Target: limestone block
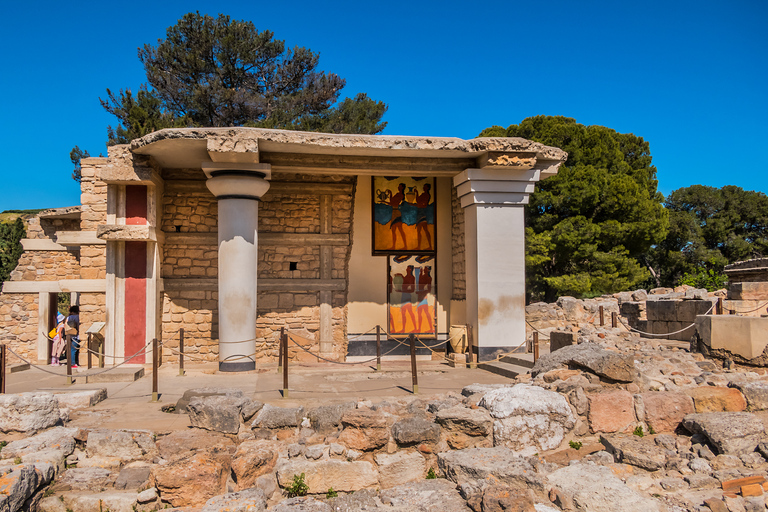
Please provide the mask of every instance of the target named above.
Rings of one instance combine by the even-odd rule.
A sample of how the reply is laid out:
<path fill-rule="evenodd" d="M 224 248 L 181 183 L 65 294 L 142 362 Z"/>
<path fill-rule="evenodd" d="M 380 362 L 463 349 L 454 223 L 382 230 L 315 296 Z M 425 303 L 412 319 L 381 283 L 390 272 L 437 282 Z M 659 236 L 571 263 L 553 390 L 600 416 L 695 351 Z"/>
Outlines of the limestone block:
<path fill-rule="evenodd" d="M 759 357 L 768 345 L 768 318 L 749 317 L 729 315 L 703 315 L 696 318 L 696 329 L 703 343 L 714 350 L 724 350 L 742 357 L 747 360 Z"/>
<path fill-rule="evenodd" d="M 163 501 L 169 502 L 173 507 L 191 507 L 204 505 L 209 499 L 226 492 L 226 483 L 230 473 L 230 465 L 229 458 L 204 452 L 198 452 L 191 456 L 173 461 L 164 465 L 156 465 L 152 467 L 151 483 L 157 488 Z"/>
<path fill-rule="evenodd" d="M 491 448 L 474 448 L 438 453 L 438 467 L 448 480 L 459 486 L 480 487 L 489 476 L 513 488 L 522 489 L 530 488 L 542 493 L 545 487 L 544 483 L 528 459 L 519 456 L 513 451 L 504 447 L 495 447 Z"/>
<path fill-rule="evenodd" d="M 591 432 L 622 432 L 627 430 L 635 421 L 635 410 L 633 397 L 629 392 L 622 390 L 616 390 L 588 395 L 589 403 L 589 421 Z"/>
<path fill-rule="evenodd" d="M 765 430 L 762 421 L 754 415 L 746 412 L 722 412 L 718 413 L 698 413 L 687 415 L 683 421 L 683 426 L 692 433 L 700 433 L 706 436 L 719 453 L 729 455 L 736 455 L 754 452 Z"/>
<path fill-rule="evenodd" d="M 674 321 L 677 319 L 677 309 L 676 305 L 679 301 L 660 300 L 662 301 L 650 301 L 646 303 L 646 314 L 649 321 L 661 321 L 665 322 Z"/>
<path fill-rule="evenodd" d="M 689 391 L 694 402 L 695 412 L 699 413 L 716 412 L 737 412 L 746 410 L 746 401 L 743 395 L 738 389 L 721 387 L 705 386 L 700 386 Z"/>
<path fill-rule="evenodd" d="M 601 436 L 601 443 L 606 446 L 606 450 L 613 455 L 617 461 L 639 467 L 648 471 L 656 471 L 664 468 L 667 461 L 666 451 L 663 447 L 658 445 L 649 437 L 641 437 L 630 434 L 614 434 Z"/>
<path fill-rule="evenodd" d="M 750 300 L 763 301 L 768 300 L 768 281 L 756 282 L 743 282 L 729 283 L 728 292 L 728 298 L 732 300 Z"/>
<path fill-rule="evenodd" d="M 89 457 L 98 457 L 117 458 L 123 461 L 128 461 L 149 458 L 159 454 L 153 438 L 153 434 L 149 431 L 105 430 L 95 430 L 88 433 L 86 444 L 86 452 Z"/>
<path fill-rule="evenodd" d="M 267 505 L 265 493 L 260 489 L 252 488 L 215 497 L 207 501 L 205 505 L 202 509 L 202 512 L 241 511 L 251 511 L 255 512 L 265 510 Z"/>
<path fill-rule="evenodd" d="M 379 476 L 372 463 L 365 461 L 356 461 L 350 462 L 333 459 L 326 459 L 318 461 L 312 461 L 301 458 L 296 458 L 289 460 L 285 460 L 277 465 L 277 476 L 280 487 L 286 487 L 292 483 L 294 475 L 304 474 L 306 483 L 309 487 L 309 493 L 324 493 L 331 487 L 338 491 L 349 492 L 379 485 Z"/>
<path fill-rule="evenodd" d="M 10 394 L 0 395 L 0 431 L 5 432 L 15 431 L 20 432 L 35 432 L 56 425 L 60 420 L 58 401 L 56 397 L 49 393 L 32 393 Z"/>
<path fill-rule="evenodd" d="M 644 421 L 658 433 L 665 432 L 674 432 L 680 424 L 685 416 L 694 412 L 693 399 L 689 396 L 681 393 L 663 392 L 648 392 L 640 395 L 643 405 L 645 418 Z"/>
<path fill-rule="evenodd" d="M 417 452 L 399 451 L 392 454 L 380 453 L 375 456 L 375 461 L 378 467 L 379 473 L 379 480 L 382 488 L 387 488 L 394 487 L 400 484 L 423 479 L 426 472 L 426 462 L 424 456 Z"/>
<path fill-rule="evenodd" d="M 551 331 L 550 334 L 550 353 L 564 347 L 575 344 L 577 341 L 577 337 L 576 333 L 571 332 L 555 331 Z"/>
<path fill-rule="evenodd" d="M 740 390 L 744 396 L 751 411 L 760 410 L 764 410 L 768 409 L 768 382 L 759 381 L 757 382 L 753 382 L 733 383 L 732 386 Z"/>

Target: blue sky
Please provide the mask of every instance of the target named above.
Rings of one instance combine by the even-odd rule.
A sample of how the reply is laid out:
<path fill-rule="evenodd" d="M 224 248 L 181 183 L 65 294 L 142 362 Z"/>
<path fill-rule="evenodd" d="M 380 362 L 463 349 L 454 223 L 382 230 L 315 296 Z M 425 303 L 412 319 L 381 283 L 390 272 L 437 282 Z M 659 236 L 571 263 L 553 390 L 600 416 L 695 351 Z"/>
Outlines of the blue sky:
<path fill-rule="evenodd" d="M 106 89 L 137 88 L 145 78 L 136 50 L 145 43 L 154 43 L 185 13 L 191 11 L 251 20 L 259 30 L 270 30 L 290 46 L 305 46 L 321 54 L 320 69 L 333 72 L 348 80 L 343 97 L 362 92 L 389 105 L 386 134 L 473 138 L 486 126 L 516 124 L 529 115 L 565 115 L 585 124 L 599 124 L 649 140 L 663 194 L 690 184 L 735 185 L 768 193 L 768 121 L 768 3 L 763 0 L 631 2 L 599 1 L 573 2 L 451 2 L 297 2 L 164 1 L 160 2 L 15 2 L 4 5 L 5 23 L 0 41 L 5 49 L 1 89 L 0 129 L 5 151 L 0 210 L 79 205 L 79 187 L 71 178 L 70 150 L 75 144 L 95 155 L 106 152 L 106 126 L 115 122 L 98 104 Z"/>

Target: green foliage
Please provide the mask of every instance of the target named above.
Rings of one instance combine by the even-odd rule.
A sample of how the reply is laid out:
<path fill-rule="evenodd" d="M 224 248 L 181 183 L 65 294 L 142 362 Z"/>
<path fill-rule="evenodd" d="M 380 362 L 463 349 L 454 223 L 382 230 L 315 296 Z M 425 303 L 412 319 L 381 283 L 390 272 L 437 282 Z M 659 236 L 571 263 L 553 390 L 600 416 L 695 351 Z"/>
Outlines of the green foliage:
<path fill-rule="evenodd" d="M 570 442 L 569 440 L 569 446 L 574 449 L 576 450 L 580 450 L 583 445 L 584 444 L 580 441 L 575 441 L 571 440 Z"/>
<path fill-rule="evenodd" d="M 135 98 L 130 91 L 120 90 L 117 96 L 107 89 L 108 99 L 101 101 L 103 107 L 118 118 L 120 125 L 108 128 L 109 144 L 124 143 L 158 129 L 180 126 L 204 126 L 208 127 L 249 126 L 343 133 L 380 133 L 386 125 L 381 119 L 388 107 L 382 102 L 376 102 L 363 93 L 339 102 L 339 96 L 346 82 L 337 75 L 318 70 L 319 54 L 302 47 L 289 48 L 270 31 L 258 31 L 251 21 L 233 20 L 224 14 L 214 17 L 196 12 L 187 14 L 166 30 L 166 38 L 156 45 L 146 44 L 139 51 L 139 58 L 144 66 L 148 84 L 143 84 Z"/>
<path fill-rule="evenodd" d="M 10 273 L 14 270 L 23 251 L 20 240 L 25 237 L 26 232 L 22 218 L 18 217 L 13 223 L 0 223 L 0 283 L 4 282 L 9 279 Z"/>
<path fill-rule="evenodd" d="M 730 263 L 768 255 L 768 196 L 761 192 L 747 191 L 735 186 L 726 186 L 719 188 L 700 185 L 695 185 L 675 190 L 667 197 L 665 204 L 670 216 L 670 229 L 665 239 L 654 248 L 650 255 L 650 264 L 657 269 L 659 285 L 670 286 L 683 283 L 711 289 L 723 288 L 720 284 L 723 267 Z"/>
<path fill-rule="evenodd" d="M 15 457 L 14 460 L 14 464 L 17 465 L 22 464 L 22 462 L 23 462 L 21 457 Z"/>
<path fill-rule="evenodd" d="M 567 117 L 537 116 L 524 119 L 519 125 L 511 125 L 506 130 L 499 126 L 488 127 L 479 136 L 500 137 L 521 137 L 564 149 L 570 155 L 556 176 L 537 183 L 526 210 L 526 247 L 527 291 L 531 300 L 552 300 L 560 295 L 591 296 L 631 289 L 646 280 L 650 274 L 641 261 L 652 245 L 663 240 L 668 228 L 668 216 L 662 205 L 663 197 L 657 191 L 656 168 L 651 165 L 649 143 L 632 134 L 622 134 L 603 126 L 584 126 Z"/>
<path fill-rule="evenodd" d="M 642 426 L 638 426 L 634 429 L 633 434 L 634 435 L 640 437 L 644 437 L 644 432 Z"/>
<path fill-rule="evenodd" d="M 0 441 L 0 453 L 4 447 L 7 446 L 8 442 L 3 440 L 4 441 Z"/>
<path fill-rule="evenodd" d="M 657 433 L 653 427 L 649 426 L 649 427 L 648 431 L 650 435 L 655 435 Z"/>
<path fill-rule="evenodd" d="M 437 479 L 437 476 L 433 468 L 429 468 L 426 478 L 427 479 Z"/>
<path fill-rule="evenodd" d="M 81 182 L 81 159 L 90 157 L 90 153 L 86 150 L 82 150 L 76 145 L 70 153 L 70 159 L 74 167 L 72 175 L 72 179 L 79 183 Z"/>
<path fill-rule="evenodd" d="M 309 488 L 305 481 L 305 474 L 301 473 L 300 475 L 294 475 L 292 483 L 285 488 L 285 491 L 288 497 L 304 496 L 308 494 Z"/>
<path fill-rule="evenodd" d="M 338 497 L 338 492 L 336 491 L 331 487 L 332 488 L 329 488 L 326 494 L 326 498 L 328 499 Z"/>

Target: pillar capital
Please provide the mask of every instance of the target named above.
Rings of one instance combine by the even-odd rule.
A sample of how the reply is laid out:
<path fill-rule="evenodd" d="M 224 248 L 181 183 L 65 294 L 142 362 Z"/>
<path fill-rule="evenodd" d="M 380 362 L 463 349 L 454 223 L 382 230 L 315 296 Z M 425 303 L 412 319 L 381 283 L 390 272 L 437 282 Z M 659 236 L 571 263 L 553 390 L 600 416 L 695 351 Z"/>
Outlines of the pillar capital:
<path fill-rule="evenodd" d="M 506 168 L 486 168 L 480 169 L 467 169 L 453 177 L 453 183 L 456 188 L 458 197 L 463 208 L 474 204 L 492 206 L 511 206 L 528 204 L 529 195 L 534 191 L 535 183 L 542 178 L 540 169 L 533 169 L 517 170 Z"/>
<path fill-rule="evenodd" d="M 202 169 L 208 178 L 205 185 L 219 200 L 226 199 L 248 199 L 259 200 L 269 188 L 269 178 L 271 178 L 271 164 L 250 164 L 219 162 L 206 162 L 202 164 Z"/>

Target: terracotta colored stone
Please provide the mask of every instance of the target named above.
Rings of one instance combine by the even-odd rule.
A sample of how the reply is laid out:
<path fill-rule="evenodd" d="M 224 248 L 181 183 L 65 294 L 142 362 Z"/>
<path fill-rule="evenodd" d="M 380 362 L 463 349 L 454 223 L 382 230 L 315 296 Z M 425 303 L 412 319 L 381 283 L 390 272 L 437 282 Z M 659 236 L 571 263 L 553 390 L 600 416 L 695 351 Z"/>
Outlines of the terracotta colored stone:
<path fill-rule="evenodd" d="M 721 387 L 707 386 L 700 386 L 689 391 L 694 403 L 696 413 L 713 412 L 737 412 L 744 411 L 747 405 L 743 395 L 738 389 Z"/>
<path fill-rule="evenodd" d="M 748 484 L 750 485 L 745 485 L 741 487 L 741 494 L 743 497 L 758 496 L 762 496 L 763 492 L 763 487 L 759 484 Z"/>
<path fill-rule="evenodd" d="M 255 486 L 257 478 L 273 470 L 277 461 L 278 456 L 277 452 L 269 448 L 273 443 L 269 441 L 245 441 L 239 445 L 237 451 L 232 460 L 232 469 L 236 479 L 239 489 L 246 489 Z"/>
<path fill-rule="evenodd" d="M 708 506 L 712 512 L 729 512 L 727 507 L 725 503 L 721 499 L 715 498 L 709 498 L 704 501 L 704 504 Z"/>
<path fill-rule="evenodd" d="M 204 452 L 200 452 L 189 457 L 177 460 L 164 465 L 157 465 L 153 466 L 151 479 L 152 485 L 158 489 L 161 499 L 175 507 L 201 506 L 213 497 L 227 492 L 226 482 L 230 472 L 230 462 L 228 457 L 213 455 Z"/>
<path fill-rule="evenodd" d="M 650 392 L 641 394 L 645 412 L 645 420 L 649 427 L 654 429 L 656 433 L 669 432 L 673 432 L 680 424 L 685 415 L 690 414 L 694 412 L 694 405 L 691 397 L 682 393 L 666 392 Z"/>
<path fill-rule="evenodd" d="M 619 432 L 627 430 L 635 420 L 634 407 L 634 401 L 632 396 L 629 392 L 622 390 L 617 390 L 589 395 L 589 422 L 592 432 Z"/>
<path fill-rule="evenodd" d="M 754 484 L 762 484 L 766 482 L 765 476 L 758 475 L 753 476 L 735 479 L 722 482 L 722 488 L 724 492 L 735 492 L 740 490 L 744 486 Z"/>

